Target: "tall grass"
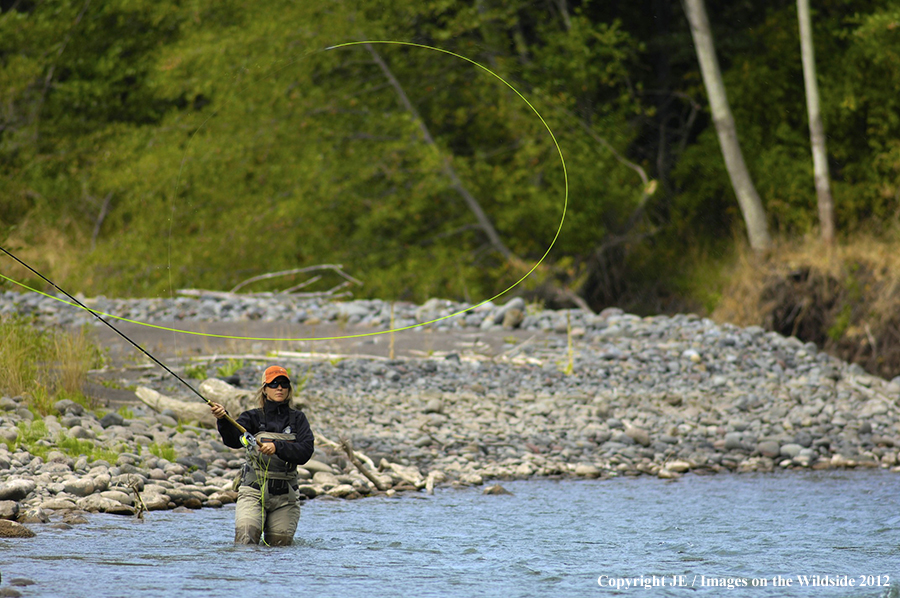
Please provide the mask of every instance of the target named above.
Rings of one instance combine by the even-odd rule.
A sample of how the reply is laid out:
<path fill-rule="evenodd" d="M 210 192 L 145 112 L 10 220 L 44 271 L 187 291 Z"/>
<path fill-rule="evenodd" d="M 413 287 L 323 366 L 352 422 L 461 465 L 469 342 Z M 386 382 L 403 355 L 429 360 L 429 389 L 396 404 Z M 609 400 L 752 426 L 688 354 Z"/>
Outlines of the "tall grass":
<path fill-rule="evenodd" d="M 90 408 L 90 401 L 83 393 L 88 371 L 103 364 L 103 356 L 98 347 L 91 342 L 85 331 L 71 332 L 55 329 L 39 329 L 27 318 L 2 316 L 0 324 L 0 394 L 26 397 L 30 410 L 44 415 L 50 412 L 55 401 L 66 397 Z"/>

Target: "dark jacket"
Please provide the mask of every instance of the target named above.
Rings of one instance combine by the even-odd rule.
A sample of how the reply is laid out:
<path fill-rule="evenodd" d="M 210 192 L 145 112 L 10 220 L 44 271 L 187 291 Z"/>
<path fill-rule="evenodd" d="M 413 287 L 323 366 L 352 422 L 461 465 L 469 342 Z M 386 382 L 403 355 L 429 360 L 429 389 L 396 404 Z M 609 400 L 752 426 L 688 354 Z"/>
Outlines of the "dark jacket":
<path fill-rule="evenodd" d="M 288 427 L 296 437 L 295 441 L 275 440 L 276 456 L 287 462 L 297 465 L 305 464 L 314 453 L 314 438 L 307 419 L 303 412 L 289 408 L 286 403 L 278 403 L 266 400 L 265 407 L 245 411 L 235 420 L 253 435 L 263 431 L 281 433 Z M 234 448 L 243 448 L 240 441 L 241 433 L 226 418 L 217 420 L 218 430 L 225 445 Z"/>

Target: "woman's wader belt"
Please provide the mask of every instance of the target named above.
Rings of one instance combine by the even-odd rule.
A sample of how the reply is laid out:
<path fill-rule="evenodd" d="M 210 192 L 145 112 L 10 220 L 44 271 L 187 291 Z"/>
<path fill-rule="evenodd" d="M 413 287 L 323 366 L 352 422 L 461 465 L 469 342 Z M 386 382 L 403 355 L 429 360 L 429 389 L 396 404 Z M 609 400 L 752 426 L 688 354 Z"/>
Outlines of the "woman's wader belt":
<path fill-rule="evenodd" d="M 257 452 L 248 456 L 242 470 L 241 484 L 246 485 L 259 490 L 263 481 L 267 481 L 267 492 L 271 495 L 280 495 L 288 493 L 290 487 L 296 488 L 298 484 L 298 477 L 295 465 L 287 462 L 274 455 L 267 455 Z M 295 440 L 295 434 L 289 434 L 265 432 L 261 432 L 256 435 L 257 441 L 270 440 L 284 440 L 291 441 Z"/>

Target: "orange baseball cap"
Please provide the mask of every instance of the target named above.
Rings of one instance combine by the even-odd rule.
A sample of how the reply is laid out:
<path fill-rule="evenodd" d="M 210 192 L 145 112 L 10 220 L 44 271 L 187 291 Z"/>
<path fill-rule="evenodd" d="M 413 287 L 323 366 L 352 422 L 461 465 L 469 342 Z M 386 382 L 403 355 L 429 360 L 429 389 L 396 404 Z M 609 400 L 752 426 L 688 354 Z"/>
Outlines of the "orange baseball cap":
<path fill-rule="evenodd" d="M 270 383 L 277 378 L 282 376 L 290 379 L 289 375 L 285 368 L 278 366 L 271 366 L 265 370 L 263 377 L 263 383 L 267 384 Z"/>

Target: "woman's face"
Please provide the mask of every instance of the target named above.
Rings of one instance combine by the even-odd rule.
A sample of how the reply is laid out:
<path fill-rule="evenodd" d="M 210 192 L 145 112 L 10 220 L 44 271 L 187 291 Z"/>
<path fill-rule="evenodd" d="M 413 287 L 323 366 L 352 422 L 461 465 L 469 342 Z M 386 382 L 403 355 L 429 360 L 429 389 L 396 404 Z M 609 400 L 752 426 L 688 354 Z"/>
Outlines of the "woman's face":
<path fill-rule="evenodd" d="M 266 385 L 265 391 L 267 399 L 279 403 L 284 401 L 288 395 L 290 387 L 290 382 L 286 377 L 282 376 L 273 380 L 273 382 Z"/>

